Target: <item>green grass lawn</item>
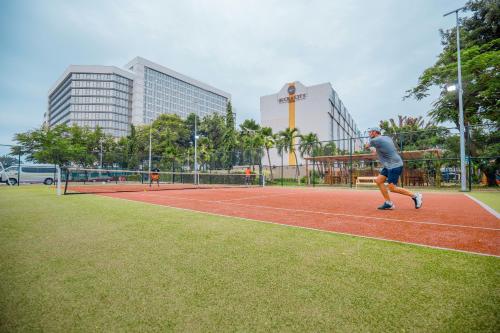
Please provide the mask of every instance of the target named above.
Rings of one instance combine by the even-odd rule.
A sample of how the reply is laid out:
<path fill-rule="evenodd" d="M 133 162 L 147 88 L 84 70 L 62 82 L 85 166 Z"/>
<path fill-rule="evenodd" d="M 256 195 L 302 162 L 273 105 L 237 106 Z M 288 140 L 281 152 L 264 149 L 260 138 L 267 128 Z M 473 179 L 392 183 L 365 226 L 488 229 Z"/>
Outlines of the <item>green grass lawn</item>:
<path fill-rule="evenodd" d="M 86 331 L 287 331 L 437 331 L 500 331 L 500 259 L 496 258 L 353 237 L 230 218 L 226 218 L 91 195 L 56 196 L 48 187 L 34 186 L 16 188 L 0 187 L 0 332 L 52 331 L 61 332 Z"/>
<path fill-rule="evenodd" d="M 500 192 L 498 191 L 490 192 L 471 192 L 470 195 L 483 202 L 489 206 L 490 207 L 494 209 L 499 213 L 500 213 Z"/>

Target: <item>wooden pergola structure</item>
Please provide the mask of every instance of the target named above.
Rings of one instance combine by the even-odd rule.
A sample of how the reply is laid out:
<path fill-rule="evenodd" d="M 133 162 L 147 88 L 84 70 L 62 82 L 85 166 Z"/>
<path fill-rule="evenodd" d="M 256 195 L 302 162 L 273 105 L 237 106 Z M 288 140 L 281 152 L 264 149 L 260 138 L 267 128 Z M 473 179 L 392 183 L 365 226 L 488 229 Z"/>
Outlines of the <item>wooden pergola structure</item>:
<path fill-rule="evenodd" d="M 366 176 L 375 176 L 379 173 L 374 168 L 374 162 L 378 159 L 376 154 L 367 153 L 363 154 L 341 155 L 305 157 L 305 162 L 307 179 L 307 183 L 310 184 L 309 164 L 316 165 L 323 169 L 325 177 L 325 183 L 330 184 L 350 184 L 355 183 L 357 177 Z M 424 150 L 406 151 L 399 153 L 403 159 L 404 163 L 413 160 L 420 160 L 429 155 L 435 158 L 441 157 L 443 152 L 441 149 L 428 149 Z M 422 170 L 409 170 L 405 168 L 402 178 L 404 183 L 408 185 L 424 185 L 426 180 Z M 360 164 L 368 164 L 367 166 L 353 170 L 353 163 Z"/>

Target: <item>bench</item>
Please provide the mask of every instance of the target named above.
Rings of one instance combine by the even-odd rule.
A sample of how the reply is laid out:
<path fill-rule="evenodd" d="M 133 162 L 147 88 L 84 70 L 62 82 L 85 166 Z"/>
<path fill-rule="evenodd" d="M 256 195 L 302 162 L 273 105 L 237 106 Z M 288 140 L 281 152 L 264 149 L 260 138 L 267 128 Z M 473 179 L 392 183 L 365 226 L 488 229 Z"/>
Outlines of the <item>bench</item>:
<path fill-rule="evenodd" d="M 376 181 L 377 177 L 357 177 L 356 180 L 356 187 L 357 189 L 358 185 L 376 185 Z"/>

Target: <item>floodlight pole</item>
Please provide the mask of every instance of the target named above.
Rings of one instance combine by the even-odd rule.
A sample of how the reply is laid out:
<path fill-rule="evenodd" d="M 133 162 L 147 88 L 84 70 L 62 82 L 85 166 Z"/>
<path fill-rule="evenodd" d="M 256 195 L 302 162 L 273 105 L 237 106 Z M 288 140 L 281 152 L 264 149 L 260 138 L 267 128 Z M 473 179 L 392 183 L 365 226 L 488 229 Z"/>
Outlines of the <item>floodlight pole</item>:
<path fill-rule="evenodd" d="M 197 113 L 198 115 L 197 108 L 195 114 L 194 133 L 194 181 L 195 185 L 198 185 L 198 171 L 197 152 L 197 141 L 198 137 L 197 132 Z"/>
<path fill-rule="evenodd" d="M 457 60 L 458 82 L 458 89 L 459 111 L 459 121 L 460 143 L 460 157 L 461 179 L 461 191 L 467 191 L 466 180 L 467 180 L 466 173 L 465 148 L 465 130 L 464 123 L 463 100 L 463 96 L 461 72 L 460 40 L 459 27 L 459 19 L 458 15 L 459 11 L 466 9 L 466 7 L 462 7 L 452 11 L 443 15 L 445 17 L 453 13 L 457 14 L 456 15 L 456 31 L 457 53 Z"/>
<path fill-rule="evenodd" d="M 102 169 L 103 165 L 103 142 L 101 137 L 100 144 L 100 169 Z"/>

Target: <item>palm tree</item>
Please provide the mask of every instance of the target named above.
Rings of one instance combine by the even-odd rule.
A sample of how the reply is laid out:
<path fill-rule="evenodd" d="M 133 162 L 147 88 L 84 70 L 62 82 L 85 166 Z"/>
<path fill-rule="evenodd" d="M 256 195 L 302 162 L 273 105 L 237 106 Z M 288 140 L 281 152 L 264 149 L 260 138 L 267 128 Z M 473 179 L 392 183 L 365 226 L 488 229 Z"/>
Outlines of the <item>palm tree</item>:
<path fill-rule="evenodd" d="M 310 157 L 315 151 L 317 152 L 318 145 L 319 145 L 317 134 L 311 132 L 305 135 L 301 135 L 300 138 L 299 151 L 302 158 L 304 158 L 306 155 Z"/>
<path fill-rule="evenodd" d="M 319 144 L 317 134 L 311 132 L 311 133 L 306 134 L 304 135 L 300 135 L 300 139 L 299 150 L 301 157 L 307 156 L 311 156 L 313 152 L 318 145 Z"/>
<path fill-rule="evenodd" d="M 263 141 L 264 147 L 266 151 L 269 166 L 270 170 L 270 174 L 271 180 L 274 180 L 272 167 L 271 164 L 269 149 L 272 148 L 276 145 L 276 135 L 272 133 L 272 128 L 268 127 L 263 127 L 260 132 L 263 138 Z"/>
<path fill-rule="evenodd" d="M 251 119 L 250 120 L 246 119 L 244 123 L 240 125 L 241 129 L 240 138 L 241 136 L 241 141 L 244 151 L 244 156 L 246 151 L 248 155 L 253 169 L 255 166 L 255 162 L 257 159 L 261 159 L 262 149 L 264 145 L 264 136 L 262 135 L 260 126 L 255 121 Z"/>
<path fill-rule="evenodd" d="M 299 168 L 298 161 L 295 149 L 295 139 L 300 137 L 299 129 L 295 128 L 287 128 L 283 131 L 280 131 L 279 134 L 280 137 L 283 142 L 283 150 L 284 152 L 293 154 L 294 158 L 295 158 L 296 172 L 297 178 L 300 183 L 299 175 L 300 177 L 300 172 Z"/>
<path fill-rule="evenodd" d="M 285 148 L 285 144 L 282 138 L 279 134 L 275 134 L 275 146 L 277 150 L 278 154 L 281 158 L 281 166 L 283 167 L 283 156 Z M 282 182 L 283 180 L 283 169 L 282 167 L 281 170 L 281 175 L 280 175 Z"/>

